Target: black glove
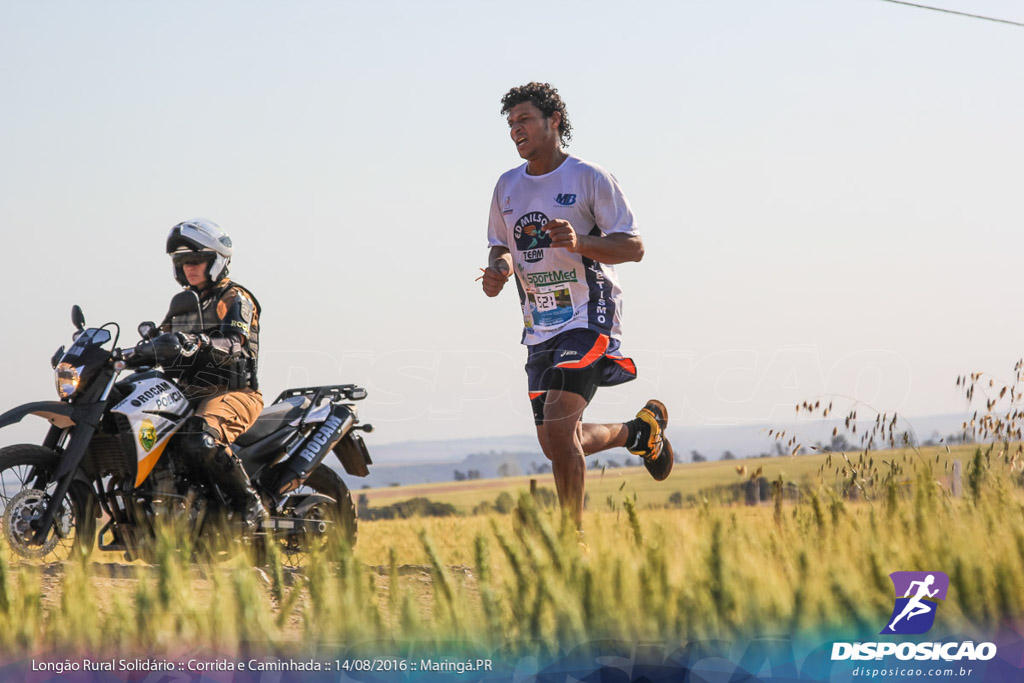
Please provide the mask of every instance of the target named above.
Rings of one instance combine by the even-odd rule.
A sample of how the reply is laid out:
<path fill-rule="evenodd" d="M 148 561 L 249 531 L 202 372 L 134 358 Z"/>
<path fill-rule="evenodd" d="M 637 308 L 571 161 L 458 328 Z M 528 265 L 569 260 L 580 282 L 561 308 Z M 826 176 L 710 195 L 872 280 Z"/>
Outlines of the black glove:
<path fill-rule="evenodd" d="M 188 357 L 193 355 L 202 349 L 211 345 L 211 340 L 207 335 L 203 334 L 179 333 L 174 333 L 177 337 L 181 349 L 179 353 L 184 356 Z"/>
<path fill-rule="evenodd" d="M 178 333 L 163 333 L 151 339 L 140 341 L 136 346 L 130 360 L 131 367 L 164 365 L 166 363 L 172 362 L 183 353 L 182 341 Z"/>

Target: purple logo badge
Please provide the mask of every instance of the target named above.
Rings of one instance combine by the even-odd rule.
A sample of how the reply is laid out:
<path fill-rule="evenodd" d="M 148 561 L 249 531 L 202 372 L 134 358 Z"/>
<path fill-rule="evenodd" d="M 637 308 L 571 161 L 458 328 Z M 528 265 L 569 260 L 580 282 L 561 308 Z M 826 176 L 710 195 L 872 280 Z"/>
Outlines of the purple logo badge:
<path fill-rule="evenodd" d="M 907 635 L 916 635 L 926 633 L 933 625 L 939 600 L 945 600 L 949 585 L 949 578 L 945 573 L 936 571 L 928 572 L 899 571 L 889 574 L 894 585 L 896 598 L 894 608 L 888 624 L 880 633 L 886 635 L 896 634 Z"/>

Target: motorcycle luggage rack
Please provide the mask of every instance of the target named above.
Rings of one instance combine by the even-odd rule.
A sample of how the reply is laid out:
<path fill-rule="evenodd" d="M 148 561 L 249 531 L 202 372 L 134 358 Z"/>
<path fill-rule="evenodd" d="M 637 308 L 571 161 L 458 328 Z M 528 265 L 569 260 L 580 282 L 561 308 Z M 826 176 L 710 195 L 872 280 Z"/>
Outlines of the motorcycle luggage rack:
<path fill-rule="evenodd" d="M 330 397 L 332 401 L 340 399 L 345 400 L 362 400 L 368 395 L 365 389 L 354 384 L 345 385 L 335 385 L 289 389 L 282 392 L 275 400 L 275 404 L 289 398 L 300 396 L 313 396 L 311 403 L 316 406 L 323 397 Z"/>

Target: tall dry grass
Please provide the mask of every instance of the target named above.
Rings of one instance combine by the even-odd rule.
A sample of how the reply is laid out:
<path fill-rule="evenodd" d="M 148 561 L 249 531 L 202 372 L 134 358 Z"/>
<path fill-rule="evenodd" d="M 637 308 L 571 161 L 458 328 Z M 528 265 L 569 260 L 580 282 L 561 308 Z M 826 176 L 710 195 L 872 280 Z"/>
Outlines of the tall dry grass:
<path fill-rule="evenodd" d="M 157 550 L 153 566 L 127 570 L 129 577 L 110 578 L 99 564 L 69 563 L 56 572 L 0 560 L 0 646 L 6 652 L 177 653 L 202 647 L 228 653 L 254 647 L 276 652 L 305 652 L 364 642 L 400 648 L 409 642 L 450 652 L 473 649 L 502 654 L 547 653 L 603 638 L 678 643 L 770 633 L 878 633 L 893 606 L 889 572 L 900 570 L 945 570 L 957 597 L 938 610 L 937 627 L 951 631 L 987 630 L 1020 620 L 1024 605 L 1024 497 L 1016 464 L 992 448 L 977 453 L 965 472 L 966 496 L 955 499 L 926 462 L 879 480 L 857 503 L 844 498 L 850 472 L 827 474 L 797 502 L 747 508 L 706 505 L 686 510 L 638 510 L 628 497 L 613 511 L 587 512 L 583 538 L 554 512 L 538 509 L 525 494 L 512 515 L 364 523 L 356 552 L 328 546 L 300 571 L 288 570 L 272 550 L 260 571 L 244 553 L 222 564 L 198 565 L 168 537 Z"/>

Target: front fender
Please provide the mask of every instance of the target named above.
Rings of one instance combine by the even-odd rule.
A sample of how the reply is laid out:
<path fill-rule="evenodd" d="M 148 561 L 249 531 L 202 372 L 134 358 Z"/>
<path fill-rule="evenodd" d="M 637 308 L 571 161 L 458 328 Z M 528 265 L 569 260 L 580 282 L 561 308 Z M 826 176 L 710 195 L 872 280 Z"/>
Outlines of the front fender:
<path fill-rule="evenodd" d="M 19 422 L 27 415 L 32 414 L 45 418 L 56 427 L 63 429 L 74 426 L 75 421 L 72 417 L 76 407 L 67 403 L 56 401 L 39 401 L 21 405 L 0 415 L 0 428 Z"/>

